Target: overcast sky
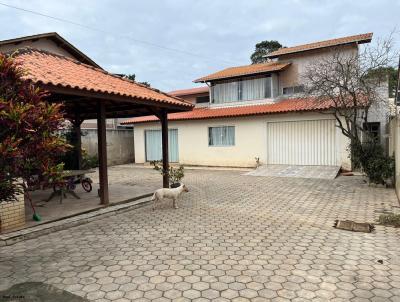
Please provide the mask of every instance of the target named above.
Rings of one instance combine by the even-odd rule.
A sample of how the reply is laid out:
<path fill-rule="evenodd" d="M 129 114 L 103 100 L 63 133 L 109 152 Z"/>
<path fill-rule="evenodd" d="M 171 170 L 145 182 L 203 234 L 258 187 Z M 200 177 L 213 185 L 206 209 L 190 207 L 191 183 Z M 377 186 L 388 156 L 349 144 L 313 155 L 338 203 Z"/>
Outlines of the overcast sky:
<path fill-rule="evenodd" d="M 354 0 L 350 1 L 332 0 L 327 1 L 319 0 L 241 0 L 124 0 L 34 0 L 28 1 L 12 0 L 0 0 L 0 2 L 39 12 L 56 17 L 67 19 L 100 30 L 95 31 L 9 8 L 0 5 L 0 17 L 1 23 L 0 40 L 29 35 L 55 31 L 90 57 L 106 70 L 116 73 L 135 73 L 138 81 L 149 81 L 153 87 L 166 91 L 199 86 L 191 82 L 195 79 L 221 69 L 231 66 L 250 64 L 249 58 L 257 42 L 274 39 L 287 46 L 367 32 L 374 32 L 374 38 L 386 36 L 395 28 L 400 29 L 400 0 Z M 182 50 L 178 52 L 150 46 L 137 40 L 148 42 L 169 48 Z"/>

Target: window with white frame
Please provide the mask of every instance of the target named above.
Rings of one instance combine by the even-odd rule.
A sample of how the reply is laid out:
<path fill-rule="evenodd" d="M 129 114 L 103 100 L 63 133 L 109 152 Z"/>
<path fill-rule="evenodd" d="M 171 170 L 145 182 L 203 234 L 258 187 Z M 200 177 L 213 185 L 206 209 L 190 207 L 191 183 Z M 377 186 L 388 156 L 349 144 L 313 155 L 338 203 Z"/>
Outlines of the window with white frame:
<path fill-rule="evenodd" d="M 256 100 L 271 98 L 272 94 L 272 83 L 271 76 L 267 76 L 265 77 L 251 78 L 245 79 L 247 80 L 242 79 L 234 81 L 227 81 L 214 84 L 211 88 L 212 99 L 212 103 L 218 104 L 225 103 L 241 101 Z"/>
<path fill-rule="evenodd" d="M 209 146 L 234 146 L 235 144 L 235 127 L 233 126 L 219 126 L 217 127 L 210 127 L 208 128 L 209 140 Z"/>

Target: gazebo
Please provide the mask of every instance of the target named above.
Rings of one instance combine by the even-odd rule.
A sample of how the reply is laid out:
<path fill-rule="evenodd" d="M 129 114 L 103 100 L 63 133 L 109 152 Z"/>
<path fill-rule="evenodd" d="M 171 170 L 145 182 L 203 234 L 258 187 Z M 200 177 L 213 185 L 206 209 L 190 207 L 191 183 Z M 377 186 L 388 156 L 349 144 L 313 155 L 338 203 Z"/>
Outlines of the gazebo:
<path fill-rule="evenodd" d="M 30 48 L 21 48 L 14 54 L 15 58 L 27 72 L 25 78 L 48 91 L 47 102 L 61 102 L 65 105 L 66 118 L 71 121 L 77 134 L 78 140 L 76 148 L 80 151 L 80 124 L 87 119 L 97 119 L 100 197 L 101 204 L 109 205 L 106 138 L 106 118 L 136 117 L 150 115 L 156 115 L 161 122 L 162 138 L 162 158 L 164 171 L 168 171 L 169 167 L 168 152 L 168 124 L 167 113 L 189 111 L 193 109 L 193 105 L 183 100 L 169 95 L 160 91 L 114 75 L 103 70 L 63 56 L 46 51 Z M 163 173 L 163 187 L 169 187 L 168 173 Z M 78 166 L 82 156 L 78 156 Z"/>

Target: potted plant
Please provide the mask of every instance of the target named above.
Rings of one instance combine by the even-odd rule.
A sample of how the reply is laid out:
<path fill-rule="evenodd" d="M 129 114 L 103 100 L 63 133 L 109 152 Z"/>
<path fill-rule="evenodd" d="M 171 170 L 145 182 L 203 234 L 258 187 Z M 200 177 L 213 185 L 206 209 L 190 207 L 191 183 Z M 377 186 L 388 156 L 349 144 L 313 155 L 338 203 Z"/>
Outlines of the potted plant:
<path fill-rule="evenodd" d="M 180 166 L 176 168 L 171 166 L 169 167 L 168 174 L 169 179 L 170 187 L 173 188 L 179 187 L 182 184 L 180 183 L 184 176 L 184 168 L 181 164 Z M 150 164 L 154 165 L 154 170 L 159 171 L 161 175 L 165 175 L 163 170 L 161 161 L 151 161 Z"/>

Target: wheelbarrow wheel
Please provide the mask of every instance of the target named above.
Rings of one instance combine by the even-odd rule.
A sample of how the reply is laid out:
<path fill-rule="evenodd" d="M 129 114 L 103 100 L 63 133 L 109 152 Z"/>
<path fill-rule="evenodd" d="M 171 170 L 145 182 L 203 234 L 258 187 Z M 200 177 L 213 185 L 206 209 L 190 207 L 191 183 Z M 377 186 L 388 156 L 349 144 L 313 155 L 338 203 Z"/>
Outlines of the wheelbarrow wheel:
<path fill-rule="evenodd" d="M 92 190 L 92 186 L 90 181 L 85 179 L 84 181 L 83 179 L 81 184 L 83 188 L 86 192 L 91 192 Z"/>

